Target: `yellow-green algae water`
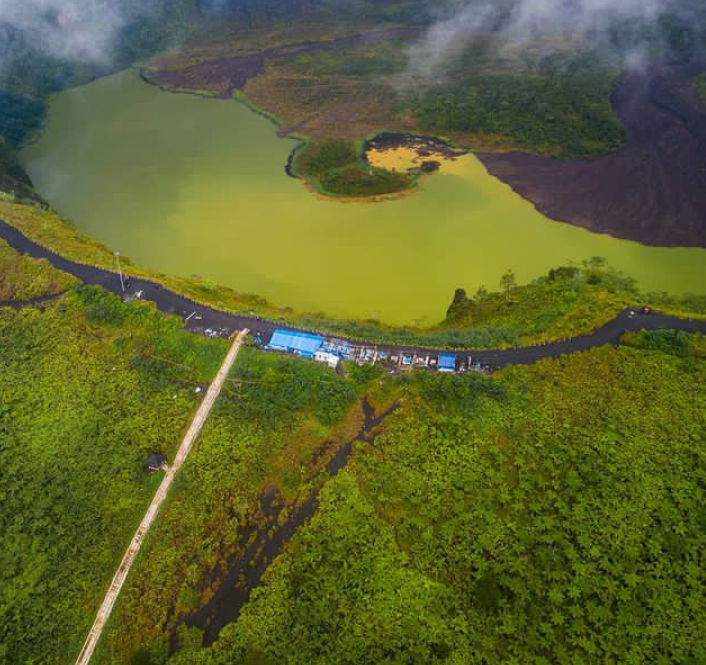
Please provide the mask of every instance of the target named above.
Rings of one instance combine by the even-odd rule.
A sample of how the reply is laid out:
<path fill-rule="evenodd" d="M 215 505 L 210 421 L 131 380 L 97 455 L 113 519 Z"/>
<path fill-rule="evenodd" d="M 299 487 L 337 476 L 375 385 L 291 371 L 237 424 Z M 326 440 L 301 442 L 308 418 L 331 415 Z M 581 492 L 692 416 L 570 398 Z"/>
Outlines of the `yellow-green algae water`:
<path fill-rule="evenodd" d="M 41 138 L 22 152 L 22 160 L 40 193 L 79 228 L 151 270 L 186 275 L 196 274 L 240 291 L 261 294 L 275 304 L 342 317 L 377 318 L 390 323 L 434 323 L 441 320 L 457 286 L 474 292 L 481 284 L 494 289 L 501 275 L 511 267 L 522 284 L 559 265 L 597 255 L 638 280 L 643 289 L 674 292 L 706 292 L 706 250 L 649 248 L 548 220 L 503 184 L 489 175 L 472 155 L 460 158 L 449 172 L 424 178 L 421 191 L 401 199 L 379 203 L 345 203 L 318 200 L 298 181 L 286 176 L 284 167 L 294 141 L 277 138 L 271 122 L 239 103 L 164 92 L 143 82 L 135 71 L 127 71 L 57 95 L 52 102 L 48 127 Z"/>

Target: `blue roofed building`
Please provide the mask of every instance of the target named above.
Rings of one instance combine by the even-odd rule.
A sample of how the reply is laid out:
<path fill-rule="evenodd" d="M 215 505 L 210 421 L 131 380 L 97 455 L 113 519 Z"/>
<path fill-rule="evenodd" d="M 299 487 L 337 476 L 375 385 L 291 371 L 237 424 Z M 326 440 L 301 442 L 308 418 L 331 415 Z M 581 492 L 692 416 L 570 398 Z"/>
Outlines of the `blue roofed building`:
<path fill-rule="evenodd" d="M 313 358 L 314 354 L 320 349 L 324 341 L 323 337 L 305 333 L 278 329 L 273 334 L 269 343 L 265 348 L 269 350 L 286 352 L 306 358 Z"/>
<path fill-rule="evenodd" d="M 456 358 L 457 357 L 453 354 L 444 353 L 439 356 L 438 369 L 439 372 L 455 372 Z"/>

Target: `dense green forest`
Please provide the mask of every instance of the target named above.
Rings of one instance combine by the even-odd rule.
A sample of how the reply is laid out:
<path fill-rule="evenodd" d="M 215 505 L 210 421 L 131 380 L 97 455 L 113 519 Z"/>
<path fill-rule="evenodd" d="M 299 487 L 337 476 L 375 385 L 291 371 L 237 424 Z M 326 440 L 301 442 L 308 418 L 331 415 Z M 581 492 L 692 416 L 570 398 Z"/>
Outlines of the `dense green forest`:
<path fill-rule="evenodd" d="M 476 135 L 491 135 L 504 137 L 518 147 L 556 155 L 563 158 L 576 157 L 586 158 L 617 149 L 622 145 L 623 133 L 622 127 L 610 104 L 610 97 L 617 80 L 616 73 L 598 67 L 584 71 L 558 74 L 486 75 L 453 82 L 425 92 L 412 107 L 423 128 L 438 132 L 448 131 Z"/>
<path fill-rule="evenodd" d="M 237 622 L 228 626 L 212 649 L 182 653 L 169 661 L 176 663 L 423 663 L 701 663 L 706 657 L 702 636 L 706 631 L 706 529 L 701 518 L 706 508 L 706 361 L 680 352 L 681 345 L 634 339 L 635 348 L 603 348 L 526 368 L 512 368 L 493 378 L 411 376 L 407 381 L 405 407 L 393 417 L 375 444 L 359 444 L 348 470 L 327 485 L 319 512 L 268 570 L 264 586 L 257 590 Z M 703 337 L 692 343 L 703 351 Z"/>
<path fill-rule="evenodd" d="M 345 197 L 365 197 L 390 194 L 407 190 L 415 184 L 416 177 L 410 174 L 394 172 L 368 165 L 355 142 L 343 139 L 329 139 L 309 142 L 295 154 L 292 165 L 294 173 L 308 180 L 314 188 L 324 194 Z"/>
<path fill-rule="evenodd" d="M 18 145 L 28 133 L 36 130 L 40 127 L 45 111 L 44 104 L 31 99 L 0 90 L 0 107 L 2 111 L 0 118 L 0 134 L 13 144 Z"/>
<path fill-rule="evenodd" d="M 41 307 L 0 308 L 0 492 L 3 508 L 0 512 L 0 661 L 7 663 L 67 663 L 76 656 L 107 585 L 160 478 L 148 476 L 142 466 L 150 452 L 163 452 L 169 460 L 200 397 L 194 390 L 210 381 L 225 352 L 226 343 L 195 337 L 181 330 L 180 321 L 157 314 L 151 305 L 126 305 L 100 289 L 73 286 L 68 294 Z M 74 281 L 39 262 L 10 255 L 12 251 L 3 249 L 0 258 L 3 289 L 18 297 L 35 297 L 67 288 Z"/>

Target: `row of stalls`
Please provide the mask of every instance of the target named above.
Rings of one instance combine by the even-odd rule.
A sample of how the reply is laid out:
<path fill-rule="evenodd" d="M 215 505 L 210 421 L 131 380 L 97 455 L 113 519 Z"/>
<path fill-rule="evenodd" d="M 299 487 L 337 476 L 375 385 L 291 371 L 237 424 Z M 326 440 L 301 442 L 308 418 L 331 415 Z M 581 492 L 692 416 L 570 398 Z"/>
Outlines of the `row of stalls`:
<path fill-rule="evenodd" d="M 334 369 L 338 367 L 341 360 L 349 360 L 364 364 L 381 363 L 391 370 L 422 368 L 434 369 L 443 373 L 463 372 L 474 368 L 469 357 L 468 363 L 458 360 L 456 355 L 452 353 L 428 354 L 383 351 L 373 347 L 362 345 L 355 345 L 345 340 L 330 338 L 308 333 L 278 329 L 273 333 L 269 342 L 264 348 L 269 351 L 285 353 L 313 360 L 325 364 Z"/>

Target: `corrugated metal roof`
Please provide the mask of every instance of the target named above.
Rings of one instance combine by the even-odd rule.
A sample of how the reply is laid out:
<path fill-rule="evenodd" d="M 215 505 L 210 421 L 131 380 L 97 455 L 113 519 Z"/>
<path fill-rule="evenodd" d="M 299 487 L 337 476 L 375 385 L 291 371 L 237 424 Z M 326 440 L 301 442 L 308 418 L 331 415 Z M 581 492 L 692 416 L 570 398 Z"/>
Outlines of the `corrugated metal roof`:
<path fill-rule="evenodd" d="M 455 366 L 456 356 L 453 354 L 441 354 L 439 357 L 438 367 L 440 370 L 455 371 Z"/>
<path fill-rule="evenodd" d="M 320 336 L 284 330 L 275 330 L 267 347 L 267 349 L 284 350 L 292 352 L 298 352 L 307 355 L 313 355 L 323 344 L 324 338 Z"/>

